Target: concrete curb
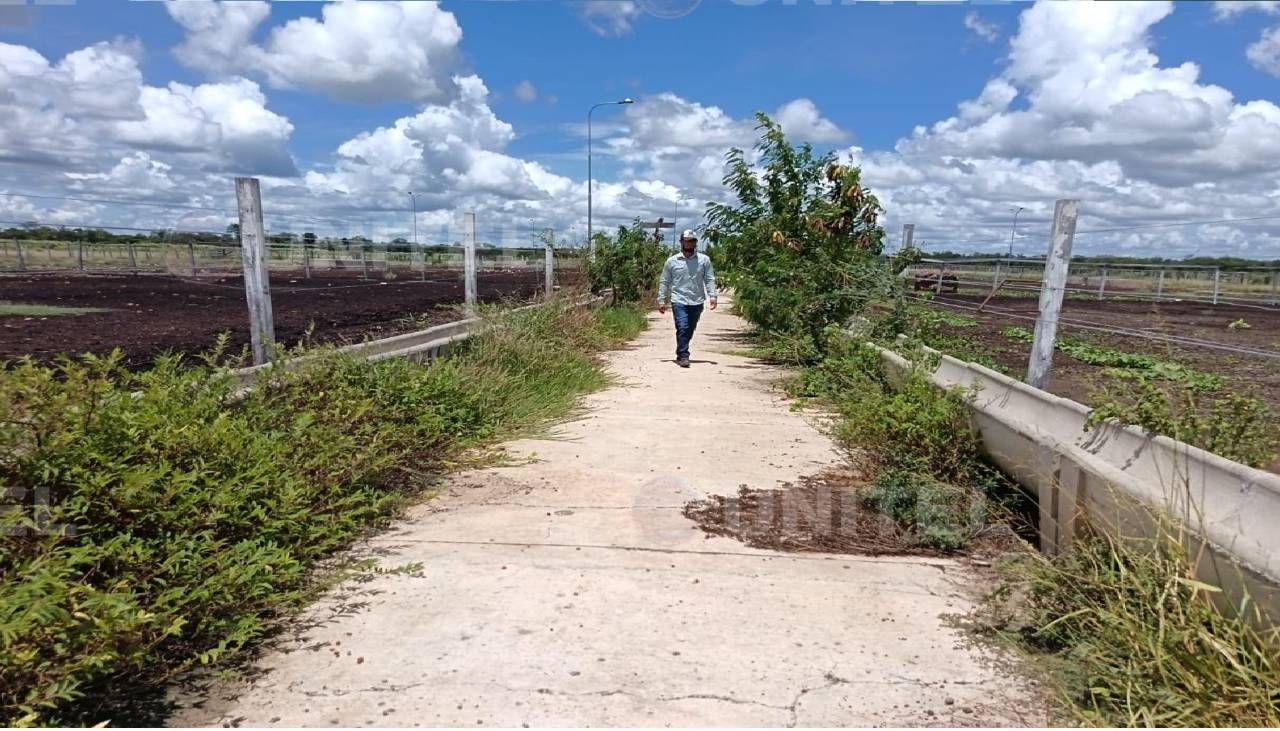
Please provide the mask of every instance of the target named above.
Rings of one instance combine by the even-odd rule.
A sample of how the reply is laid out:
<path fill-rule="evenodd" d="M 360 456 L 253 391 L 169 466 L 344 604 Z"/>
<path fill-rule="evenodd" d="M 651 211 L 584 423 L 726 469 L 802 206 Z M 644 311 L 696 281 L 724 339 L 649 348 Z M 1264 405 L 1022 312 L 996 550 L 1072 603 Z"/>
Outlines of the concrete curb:
<path fill-rule="evenodd" d="M 358 356 L 372 362 L 393 358 L 407 358 L 421 362 L 446 355 L 452 347 L 483 330 L 489 322 L 480 317 L 470 317 L 405 334 L 343 346 L 322 354 L 310 355 L 232 370 L 231 375 L 240 383 L 233 395 L 234 399 L 242 398 L 254 387 L 258 380 L 276 372 L 288 372 L 317 359 L 337 354 Z M 598 296 L 590 295 L 572 303 L 572 307 L 593 306 L 601 303 L 606 299 L 603 294 Z M 547 302 L 538 302 L 514 309 L 521 310 L 543 306 Z"/>
<path fill-rule="evenodd" d="M 1238 607 L 1243 588 L 1272 618 L 1280 615 L 1280 476 L 1255 469 L 1167 437 L 1149 434 L 1137 427 L 1108 422 L 1088 430 L 1084 426 L 1091 409 L 1082 404 L 1050 394 L 975 363 L 965 362 L 925 347 L 925 352 L 938 357 L 938 365 L 927 375 L 938 387 L 972 389 L 967 397 L 973 419 L 989 458 L 1038 497 L 1041 546 L 1048 553 L 1062 552 L 1088 526 L 1116 535 L 1153 535 L 1158 513 L 1173 516 L 1196 533 L 1187 540 L 1200 558 L 1198 568 L 1204 578 L 1216 581 Z M 878 348 L 886 375 L 897 378 L 914 365 L 892 350 Z"/>

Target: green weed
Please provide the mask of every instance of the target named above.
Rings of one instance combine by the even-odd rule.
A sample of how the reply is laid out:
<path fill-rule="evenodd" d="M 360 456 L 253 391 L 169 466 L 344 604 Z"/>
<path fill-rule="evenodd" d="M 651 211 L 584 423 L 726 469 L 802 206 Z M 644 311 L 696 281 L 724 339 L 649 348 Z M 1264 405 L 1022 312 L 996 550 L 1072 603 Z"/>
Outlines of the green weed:
<path fill-rule="evenodd" d="M 468 445 L 535 428 L 572 410 L 579 396 L 607 382 L 592 353 L 613 343 L 633 315 L 552 305 L 511 312 L 485 311 L 492 325 L 448 358 L 422 365 L 395 358 L 374 363 L 332 353 L 308 361 L 296 371 L 277 373 L 239 402 L 229 399 L 238 384 L 226 371 L 168 356 L 144 373 L 127 371 L 119 353 L 41 366 L 27 359 L 0 370 L 0 488 L 12 503 L 0 516 L 0 717 L 11 725 L 79 725 L 128 716 L 130 705 L 185 669 L 219 662 L 266 634 L 274 617 L 312 596 L 314 563 L 387 519 Z"/>
<path fill-rule="evenodd" d="M 1280 630 L 1258 631 L 1262 619 L 1247 601 L 1234 610 L 1221 611 L 1214 601 L 1220 590 L 1199 580 L 1179 530 L 1166 526 L 1157 540 L 1115 539 L 1099 536 L 1079 541 L 1066 554 L 1051 558 L 1030 552 L 1004 567 L 1009 582 L 1002 595 L 1022 595 L 996 622 L 1004 635 L 1047 663 L 1061 689 L 1064 701 L 1081 723 L 1098 726 L 1213 727 L 1280 726 Z"/>
<path fill-rule="evenodd" d="M 33 304 L 28 304 L 5 302 L 0 302 L 0 316 L 23 316 L 34 317 L 65 316 L 100 313 L 110 311 L 103 308 L 60 306 Z"/>
<path fill-rule="evenodd" d="M 1225 379 L 1220 375 L 1196 370 L 1174 361 L 1146 354 L 1128 352 L 1094 344 L 1067 336 L 1058 336 L 1055 343 L 1057 350 L 1083 363 L 1104 368 L 1104 374 L 1118 379 L 1156 379 L 1179 383 L 1200 392 L 1209 392 L 1219 390 L 1225 385 Z M 1017 326 L 1008 326 L 1000 330 L 1001 335 L 1017 342 L 1032 343 L 1033 333 L 1028 329 Z"/>
<path fill-rule="evenodd" d="M 1030 329 L 1019 326 L 1004 326 L 999 331 L 1000 335 L 1016 342 L 1029 344 L 1033 342 L 1034 338 L 1034 334 Z"/>
<path fill-rule="evenodd" d="M 893 518 L 907 529 L 920 545 L 952 551 L 964 549 L 987 523 L 987 503 L 980 492 L 936 480 L 923 474 L 899 471 L 886 471 L 877 476 L 870 488 L 863 493 L 863 499 L 871 507 Z"/>
<path fill-rule="evenodd" d="M 980 440 L 971 423 L 963 391 L 938 389 L 926 376 L 924 368 L 916 366 L 891 383 L 883 376 L 878 352 L 870 346 L 846 341 L 829 345 L 821 363 L 804 368 L 790 387 L 793 396 L 823 401 L 839 413 L 832 435 L 854 458 L 871 468 L 879 476 L 865 497 L 871 505 L 897 519 L 920 543 L 949 550 L 961 550 L 985 523 L 988 509 L 1022 509 L 1015 505 L 1020 495 L 980 454 Z"/>
<path fill-rule="evenodd" d="M 1091 429 L 1109 419 L 1140 427 L 1152 433 L 1165 435 L 1252 467 L 1264 467 L 1280 453 L 1280 439 L 1277 435 L 1275 418 L 1264 401 L 1248 396 L 1234 393 L 1206 399 L 1196 389 L 1185 384 L 1160 384 L 1139 376 L 1131 385 L 1103 388 L 1091 400 L 1099 405 L 1090 413 L 1084 428 Z"/>
<path fill-rule="evenodd" d="M 645 330 L 648 326 L 646 310 L 634 305 L 628 306 L 620 306 L 599 309 L 600 328 L 605 335 L 618 341 L 624 341 L 632 339 Z"/>

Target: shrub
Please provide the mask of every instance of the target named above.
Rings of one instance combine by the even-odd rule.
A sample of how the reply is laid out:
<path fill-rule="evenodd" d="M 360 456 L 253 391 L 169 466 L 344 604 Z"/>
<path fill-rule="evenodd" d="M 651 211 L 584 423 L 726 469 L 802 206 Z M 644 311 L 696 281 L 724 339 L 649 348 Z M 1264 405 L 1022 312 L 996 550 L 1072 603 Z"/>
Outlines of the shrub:
<path fill-rule="evenodd" d="M 629 316 L 553 305 L 490 315 L 492 327 L 468 341 L 455 356 L 423 365 L 396 359 L 373 362 L 327 354 L 231 403 L 236 382 L 224 371 L 163 356 L 149 372 L 128 372 L 119 353 L 46 367 L 25 360 L 0 371 L 0 486 L 15 504 L 0 514 L 0 709 L 7 724 L 82 724 L 116 717 L 121 708 L 183 669 L 218 661 L 265 634 L 273 616 L 309 596 L 311 566 L 389 516 L 461 447 L 519 430 L 568 412 L 579 395 L 606 382 L 590 353 L 614 341 L 601 323 L 625 321 Z"/>
<path fill-rule="evenodd" d="M 822 351 L 829 327 L 842 327 L 851 317 L 894 290 L 893 279 L 879 259 L 885 231 L 876 223 L 880 208 L 877 198 L 861 186 L 859 168 L 838 164 L 834 153 L 816 157 L 809 145 L 791 146 L 778 125 L 764 114 L 757 114 L 762 137 L 757 145 L 758 163 L 750 163 L 742 150 L 734 148 L 727 155 L 729 170 L 724 181 L 737 195 L 737 205 L 714 203 L 709 206 L 710 235 L 728 281 L 735 289 L 735 305 L 742 315 L 764 331 L 805 341 L 793 348 L 798 352 Z"/>
<path fill-rule="evenodd" d="M 584 267 L 592 292 L 599 293 L 612 288 L 614 303 L 639 301 L 655 292 L 662 267 L 670 252 L 646 233 L 637 221 L 630 227 L 619 227 L 615 236 L 610 238 L 605 232 L 598 232 L 594 235 Z"/>
<path fill-rule="evenodd" d="M 837 440 L 851 448 L 869 453 L 882 469 L 909 471 L 931 475 L 941 480 L 965 484 L 979 478 L 981 473 L 980 441 L 970 422 L 968 409 L 961 391 L 940 389 L 930 381 L 921 368 L 913 368 L 892 386 L 876 375 L 867 375 L 865 356 L 828 358 L 818 369 L 831 384 L 844 383 L 846 388 L 831 393 L 844 417 L 836 429 Z"/>
<path fill-rule="evenodd" d="M 871 507 L 889 516 L 908 529 L 919 544 L 944 550 L 952 551 L 964 549 L 985 525 L 987 514 L 985 498 L 975 490 L 946 483 L 918 473 L 892 470 L 879 474 L 870 488 L 863 493 L 864 501 Z"/>

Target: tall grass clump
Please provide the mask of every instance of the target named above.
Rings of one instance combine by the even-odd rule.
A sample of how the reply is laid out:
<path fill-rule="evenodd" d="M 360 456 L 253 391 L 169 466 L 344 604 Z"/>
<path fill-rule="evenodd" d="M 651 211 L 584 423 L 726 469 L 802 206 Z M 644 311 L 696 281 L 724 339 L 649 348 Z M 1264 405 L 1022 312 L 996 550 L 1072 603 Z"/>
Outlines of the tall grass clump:
<path fill-rule="evenodd" d="M 1006 569 L 1025 595 L 1003 622 L 1007 634 L 1034 656 L 1045 658 L 1061 688 L 1064 701 L 1080 723 L 1099 726 L 1226 727 L 1280 725 L 1280 630 L 1259 630 L 1263 619 L 1249 602 L 1225 610 L 1220 600 L 1221 590 L 1198 579 L 1181 530 L 1166 525 L 1157 540 L 1093 536 L 1076 544 L 1067 554 L 1051 558 L 1029 553 Z"/>
<path fill-rule="evenodd" d="M 430 483 L 431 474 L 469 445 L 527 429 L 571 411 L 579 396 L 607 381 L 593 354 L 635 331 L 634 315 L 553 305 L 510 312 L 488 312 L 490 326 L 450 357 L 423 365 L 395 359 L 372 363 L 328 352 L 306 360 L 298 370 L 277 374 L 241 399 L 231 398 L 239 383 L 215 364 L 222 354 L 214 351 L 203 364 L 168 355 L 144 373 L 126 370 L 119 353 L 42 366 L 25 359 L 0 370 L 0 488 L 8 498 L 0 513 L 0 716 L 6 725 L 79 725 L 116 719 L 178 672 L 224 659 L 267 633 L 273 619 L 304 601 L 313 592 L 312 567 L 320 560 L 377 525 Z"/>
<path fill-rule="evenodd" d="M 873 478 L 873 485 L 862 494 L 867 505 L 894 518 L 922 545 L 948 550 L 962 550 L 987 525 L 989 514 L 997 507 L 1012 507 L 1017 494 L 1003 477 L 982 459 L 979 438 L 971 423 L 963 391 L 938 389 L 928 378 L 922 364 L 915 365 L 890 383 L 883 372 L 878 351 L 868 345 L 843 338 L 826 346 L 826 358 L 803 369 L 791 388 L 793 396 L 821 399 L 838 413 L 831 434 Z"/>

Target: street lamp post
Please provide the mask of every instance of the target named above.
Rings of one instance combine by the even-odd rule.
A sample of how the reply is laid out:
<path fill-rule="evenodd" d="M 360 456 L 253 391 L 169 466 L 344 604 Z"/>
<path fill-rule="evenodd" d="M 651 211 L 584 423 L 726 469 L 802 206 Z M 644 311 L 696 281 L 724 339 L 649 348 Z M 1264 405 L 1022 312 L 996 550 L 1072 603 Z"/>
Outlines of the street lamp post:
<path fill-rule="evenodd" d="M 634 100 L 628 97 L 619 101 L 598 103 L 590 107 L 588 114 L 588 124 L 587 128 L 588 134 L 588 228 L 587 245 L 590 249 L 593 230 L 593 221 L 592 192 L 593 188 L 592 167 L 592 139 L 591 124 L 592 114 L 597 107 L 611 105 L 620 105 L 633 104 Z"/>
<path fill-rule="evenodd" d="M 1014 216 L 1008 253 L 1008 257 L 1011 258 L 1013 253 L 1014 241 L 1016 234 L 1016 227 L 1018 214 L 1025 209 L 1020 206 L 1015 208 L 1014 212 Z"/>

